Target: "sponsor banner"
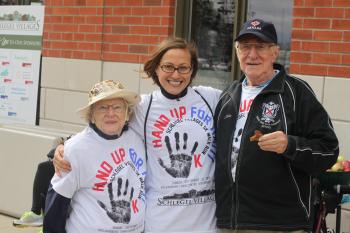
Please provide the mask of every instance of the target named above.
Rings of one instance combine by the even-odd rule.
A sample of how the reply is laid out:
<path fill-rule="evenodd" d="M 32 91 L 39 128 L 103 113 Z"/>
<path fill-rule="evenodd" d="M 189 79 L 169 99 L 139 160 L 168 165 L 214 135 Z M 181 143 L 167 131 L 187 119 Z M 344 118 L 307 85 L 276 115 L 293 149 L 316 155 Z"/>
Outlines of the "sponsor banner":
<path fill-rule="evenodd" d="M 0 9 L 0 124 L 21 123 L 35 125 L 36 121 L 38 90 L 39 86 L 40 64 L 42 41 L 44 14 L 44 6 L 1 6 Z"/>
<path fill-rule="evenodd" d="M 16 49 L 35 50 L 41 50 L 42 44 L 42 37 L 40 36 L 27 36 L 7 35 L 0 35 L 0 50 L 1 48 L 12 49 Z"/>

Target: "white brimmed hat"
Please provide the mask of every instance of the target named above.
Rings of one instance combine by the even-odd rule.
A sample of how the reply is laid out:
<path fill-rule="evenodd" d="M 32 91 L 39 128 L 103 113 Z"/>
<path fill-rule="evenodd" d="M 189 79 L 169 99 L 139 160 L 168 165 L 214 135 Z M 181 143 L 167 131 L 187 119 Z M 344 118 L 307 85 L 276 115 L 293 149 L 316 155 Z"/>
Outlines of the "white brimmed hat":
<path fill-rule="evenodd" d="M 117 98 L 121 98 L 127 101 L 130 107 L 134 106 L 140 102 L 140 95 L 135 92 L 125 89 L 121 83 L 113 81 L 114 80 L 105 80 L 103 81 L 95 84 L 89 93 L 88 104 L 85 106 L 77 110 L 77 113 L 83 116 L 85 116 L 90 110 L 91 105 L 99 101 Z"/>

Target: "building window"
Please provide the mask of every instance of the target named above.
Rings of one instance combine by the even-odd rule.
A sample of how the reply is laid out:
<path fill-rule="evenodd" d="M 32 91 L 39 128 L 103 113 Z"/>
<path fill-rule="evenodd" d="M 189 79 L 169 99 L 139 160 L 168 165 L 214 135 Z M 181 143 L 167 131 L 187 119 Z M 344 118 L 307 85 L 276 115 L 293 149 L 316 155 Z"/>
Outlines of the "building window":
<path fill-rule="evenodd" d="M 278 42 L 281 48 L 280 55 L 277 62 L 285 66 L 288 72 L 289 65 L 291 36 L 292 10 L 293 4 L 292 0 L 287 0 L 283 1 L 279 0 L 249 0 L 245 1 L 239 0 L 177 0 L 177 15 L 175 31 L 175 35 L 195 41 L 198 47 L 199 61 L 199 66 L 198 77 L 194 80 L 194 84 L 206 85 L 221 89 L 223 89 L 235 79 L 239 79 L 241 74 L 239 65 L 233 47 L 233 39 L 238 33 L 241 26 L 247 19 L 258 18 L 273 22 L 276 27 L 278 38 Z"/>
<path fill-rule="evenodd" d="M 278 39 L 278 43 L 281 49 L 279 57 L 277 62 L 285 66 L 286 70 L 289 71 L 290 57 L 291 29 L 292 27 L 292 10 L 293 4 L 292 0 L 283 1 L 279 0 L 266 0 L 262 1 L 260 0 L 249 0 L 247 8 L 247 18 L 260 18 L 269 21 L 273 22 L 276 28 Z"/>
<path fill-rule="evenodd" d="M 193 3 L 191 32 L 191 39 L 197 42 L 199 59 L 199 67 L 198 76 L 195 80 L 195 84 L 199 84 L 206 85 L 222 89 L 226 87 L 231 81 L 230 75 L 232 67 L 233 28 L 234 12 L 235 5 L 233 0 L 224 0 L 220 1 L 212 0 L 194 0 Z"/>

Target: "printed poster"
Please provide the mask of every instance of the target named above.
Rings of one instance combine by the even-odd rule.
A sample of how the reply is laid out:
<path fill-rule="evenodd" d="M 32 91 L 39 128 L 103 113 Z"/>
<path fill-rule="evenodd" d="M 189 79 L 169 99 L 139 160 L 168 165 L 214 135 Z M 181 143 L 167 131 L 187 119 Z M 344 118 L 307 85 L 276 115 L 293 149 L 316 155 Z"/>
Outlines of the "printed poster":
<path fill-rule="evenodd" d="M 0 9 L 0 124 L 22 123 L 26 124 L 35 125 L 36 121 L 37 106 L 39 82 L 40 64 L 44 17 L 44 6 L 1 6 Z"/>

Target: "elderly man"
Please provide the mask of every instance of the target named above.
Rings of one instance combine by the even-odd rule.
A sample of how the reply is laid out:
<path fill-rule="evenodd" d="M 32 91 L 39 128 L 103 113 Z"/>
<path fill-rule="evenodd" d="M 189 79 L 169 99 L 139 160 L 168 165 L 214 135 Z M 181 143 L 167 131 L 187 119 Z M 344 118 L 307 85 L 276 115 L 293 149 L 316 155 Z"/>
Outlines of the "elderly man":
<path fill-rule="evenodd" d="M 330 119 L 326 111 L 317 100 L 309 85 L 305 82 L 286 73 L 283 67 L 275 62 L 279 54 L 276 31 L 273 24 L 259 19 L 246 21 L 235 41 L 237 55 L 243 75 L 240 81 L 234 83 L 223 92 L 216 109 L 215 118 L 217 141 L 216 169 L 215 174 L 217 208 L 216 213 L 219 232 L 258 232 L 281 231 L 286 232 L 311 231 L 313 223 L 313 194 L 312 179 L 313 175 L 326 170 L 336 161 L 339 152 L 337 139 Z"/>

